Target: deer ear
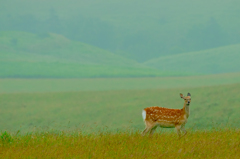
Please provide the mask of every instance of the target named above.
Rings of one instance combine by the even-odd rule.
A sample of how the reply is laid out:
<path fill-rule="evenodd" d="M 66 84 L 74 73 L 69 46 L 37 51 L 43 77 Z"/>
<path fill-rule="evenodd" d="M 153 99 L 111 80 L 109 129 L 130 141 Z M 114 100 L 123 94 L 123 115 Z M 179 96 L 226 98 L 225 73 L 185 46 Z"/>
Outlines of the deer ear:
<path fill-rule="evenodd" d="M 181 93 L 180 92 L 180 97 L 183 98 L 184 98 L 183 94 Z"/>
<path fill-rule="evenodd" d="M 190 92 L 189 94 L 188 92 L 187 96 L 191 96 Z"/>

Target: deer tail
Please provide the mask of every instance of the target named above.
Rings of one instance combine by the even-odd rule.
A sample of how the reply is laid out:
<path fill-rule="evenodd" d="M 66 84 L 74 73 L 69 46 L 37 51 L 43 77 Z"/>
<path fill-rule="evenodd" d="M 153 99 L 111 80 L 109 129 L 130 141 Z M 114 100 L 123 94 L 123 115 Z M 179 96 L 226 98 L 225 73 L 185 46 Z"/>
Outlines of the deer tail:
<path fill-rule="evenodd" d="M 143 120 L 147 119 L 146 118 L 146 112 L 147 111 L 143 110 L 142 113 Z"/>

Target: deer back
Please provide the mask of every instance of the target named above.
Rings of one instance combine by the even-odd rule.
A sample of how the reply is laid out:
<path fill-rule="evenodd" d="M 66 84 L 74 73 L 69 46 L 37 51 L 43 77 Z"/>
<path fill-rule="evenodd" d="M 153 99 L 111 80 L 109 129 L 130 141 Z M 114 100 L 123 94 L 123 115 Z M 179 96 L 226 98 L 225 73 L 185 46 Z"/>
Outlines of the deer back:
<path fill-rule="evenodd" d="M 172 127 L 176 125 L 180 125 L 184 123 L 186 120 L 186 114 L 184 110 L 182 109 L 171 109 L 162 107 L 158 107 L 157 106 L 153 107 L 149 107 L 144 109 L 146 116 L 145 121 L 158 124 L 161 126 L 161 125 L 166 126 Z"/>

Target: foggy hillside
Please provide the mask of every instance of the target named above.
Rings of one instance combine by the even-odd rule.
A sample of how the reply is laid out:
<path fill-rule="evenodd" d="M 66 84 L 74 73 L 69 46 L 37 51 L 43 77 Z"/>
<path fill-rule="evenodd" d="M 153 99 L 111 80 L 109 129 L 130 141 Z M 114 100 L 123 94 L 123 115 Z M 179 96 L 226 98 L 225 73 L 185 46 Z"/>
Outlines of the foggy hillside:
<path fill-rule="evenodd" d="M 129 1 L 125 0 L 112 1 L 108 0 L 71 0 L 67 1 L 61 0 L 50 0 L 46 1 L 38 0 L 10 0 L 1 2 L 0 9 L 0 62 L 1 77 L 113 77 L 144 76 L 193 75 L 219 73 L 238 72 L 239 65 L 237 60 L 239 56 L 240 32 L 239 33 L 240 23 L 239 19 L 240 7 L 240 1 L 235 0 L 223 1 L 214 0 L 192 1 L 187 0 L 179 1 L 175 0 L 171 1 L 159 0 L 148 1 L 138 0 Z M 178 66 L 185 67 L 191 63 L 191 70 L 187 71 L 183 70 Z M 186 58 L 189 63 L 182 63 Z M 192 58 L 188 58 L 190 54 Z M 213 59 L 216 59 L 213 64 Z"/>
<path fill-rule="evenodd" d="M 122 57 L 100 48 L 87 44 L 76 41 L 72 41 L 61 35 L 51 33 L 39 35 L 24 32 L 14 31 L 5 31 L 0 33 L 0 77 L 8 77 L 47 78 L 64 78 L 87 77 L 132 77 L 155 76 L 189 75 L 188 73 L 184 74 L 180 72 L 169 71 L 165 72 L 159 70 L 139 63 L 133 60 Z"/>
<path fill-rule="evenodd" d="M 200 51 L 194 52 L 184 53 L 176 55 L 172 55 L 154 59 L 149 61 L 145 62 L 146 65 L 152 67 L 157 68 L 160 70 L 169 71 L 173 71 L 189 72 L 196 73 L 196 72 L 204 74 L 228 73 L 231 72 L 240 72 L 240 61 L 239 63 L 240 55 L 240 44 L 236 45 L 231 45 L 217 48 Z"/>
<path fill-rule="evenodd" d="M 50 0 L 46 1 L 38 0 L 12 0 L 1 2 L 0 11 L 0 31 L 13 30 L 18 30 L 40 34 L 48 32 L 51 32 L 63 35 L 71 40 L 75 40 L 90 44 L 110 51 L 117 54 L 139 61 L 146 61 L 157 57 L 185 52 L 198 51 L 227 45 L 240 43 L 240 34 L 239 30 L 240 26 L 239 16 L 240 10 L 240 1 L 236 0 L 221 1 L 215 0 L 191 1 L 187 0 L 179 1 L 175 0 L 171 1 L 159 0 L 150 1 L 136 0 L 131 1 L 123 0 L 119 1 L 101 0 L 71 0 L 67 1 L 61 0 Z"/>

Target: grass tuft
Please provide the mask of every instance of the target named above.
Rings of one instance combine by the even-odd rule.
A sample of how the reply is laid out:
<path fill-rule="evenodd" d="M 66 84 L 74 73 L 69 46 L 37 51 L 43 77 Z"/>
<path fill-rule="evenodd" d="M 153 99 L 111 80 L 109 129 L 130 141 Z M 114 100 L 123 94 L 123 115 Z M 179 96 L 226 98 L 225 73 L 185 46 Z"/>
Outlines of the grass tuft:
<path fill-rule="evenodd" d="M 13 138 L 11 134 L 9 132 L 5 131 L 1 134 L 0 139 L 1 137 L 1 143 L 4 145 L 9 144 L 13 142 Z"/>

